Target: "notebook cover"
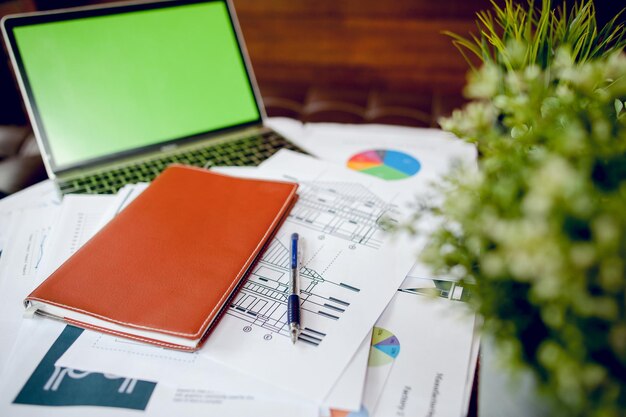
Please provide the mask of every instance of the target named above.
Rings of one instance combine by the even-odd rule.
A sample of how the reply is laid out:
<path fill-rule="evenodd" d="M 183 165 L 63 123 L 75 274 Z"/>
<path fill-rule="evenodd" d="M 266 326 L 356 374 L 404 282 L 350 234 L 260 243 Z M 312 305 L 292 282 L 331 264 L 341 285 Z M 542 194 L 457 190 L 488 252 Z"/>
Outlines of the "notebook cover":
<path fill-rule="evenodd" d="M 208 326 L 217 319 L 231 296 L 290 210 L 296 199 L 297 183 L 236 178 L 197 168 L 174 165 L 168 168 L 140 195 L 30 294 L 26 300 L 35 300 L 78 312 L 127 327 L 152 331 L 193 340 L 205 336 Z M 190 349 L 153 340 L 108 331 L 113 333 L 170 347 Z M 93 327 L 86 324 L 67 320 L 82 327 Z"/>

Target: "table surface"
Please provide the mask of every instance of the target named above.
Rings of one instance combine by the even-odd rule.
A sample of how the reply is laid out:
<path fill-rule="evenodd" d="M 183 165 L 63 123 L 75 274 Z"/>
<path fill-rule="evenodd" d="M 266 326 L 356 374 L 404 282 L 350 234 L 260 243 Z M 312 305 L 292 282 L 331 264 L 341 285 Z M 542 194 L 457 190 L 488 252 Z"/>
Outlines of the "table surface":
<path fill-rule="evenodd" d="M 486 417 L 507 415 L 512 416 L 524 416 L 524 412 L 511 414 L 516 408 L 511 401 L 497 401 L 498 391 L 503 386 L 502 375 L 499 369 L 495 368 L 492 363 L 493 349 L 491 349 L 481 355 L 480 378 L 478 378 L 478 371 L 475 379 L 470 407 L 468 415 Z M 0 200 L 0 212 L 7 212 L 22 207 L 36 205 L 43 199 L 53 199 L 59 197 L 53 181 L 47 180 Z M 291 138 L 302 134 L 307 130 L 307 126 L 293 120 L 277 119 L 270 119 L 269 123 L 272 127 Z M 388 132 L 392 134 L 409 132 L 411 128 L 391 126 L 382 126 L 378 125 L 371 128 L 378 132 Z M 480 379 L 480 386 L 476 384 Z M 363 125 L 358 127 L 363 130 Z"/>

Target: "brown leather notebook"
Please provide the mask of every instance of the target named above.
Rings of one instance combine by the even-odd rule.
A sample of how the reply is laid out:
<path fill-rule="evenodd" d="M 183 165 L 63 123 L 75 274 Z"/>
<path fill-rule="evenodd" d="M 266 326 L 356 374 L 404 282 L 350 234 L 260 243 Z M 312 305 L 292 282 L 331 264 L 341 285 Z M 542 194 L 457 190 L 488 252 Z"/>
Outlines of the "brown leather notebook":
<path fill-rule="evenodd" d="M 70 324 L 176 349 L 193 350 L 200 348 L 211 329 L 228 306 L 229 302 L 297 199 L 297 183 L 236 178 L 197 168 L 174 165 L 168 168 L 141 194 L 28 296 L 25 301 L 26 307 L 40 314 L 62 319 Z"/>

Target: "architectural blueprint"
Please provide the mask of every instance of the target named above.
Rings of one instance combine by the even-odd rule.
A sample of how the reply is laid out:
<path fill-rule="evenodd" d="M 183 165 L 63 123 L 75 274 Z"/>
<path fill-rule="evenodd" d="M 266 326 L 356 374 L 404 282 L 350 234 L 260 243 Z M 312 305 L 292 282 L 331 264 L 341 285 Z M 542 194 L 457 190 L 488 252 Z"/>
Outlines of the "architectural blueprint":
<path fill-rule="evenodd" d="M 275 239 L 257 265 L 233 302 L 228 314 L 253 325 L 259 326 L 268 331 L 263 338 L 272 338 L 275 334 L 288 337 L 289 333 L 286 316 L 286 301 L 289 294 L 289 251 L 280 239 Z M 321 320 L 338 320 L 349 309 L 354 296 L 360 292 L 359 288 L 346 282 L 333 282 L 315 270 L 304 265 L 300 269 L 300 289 L 301 309 L 305 314 L 318 316 Z M 322 343 L 326 334 L 320 329 L 304 326 L 299 338 L 303 342 L 316 346 Z M 245 326 L 242 331 L 247 332 L 252 330 L 250 326 Z M 336 256 L 342 255 L 340 250 Z"/>
<path fill-rule="evenodd" d="M 396 201 L 403 197 L 388 191 L 380 180 L 353 172 L 338 166 L 282 150 L 256 170 L 244 169 L 245 175 L 296 181 L 300 184 L 300 199 L 268 250 L 258 264 L 241 292 L 200 353 L 308 399 L 322 402 L 411 267 L 416 251 L 416 243 L 401 236 L 390 237 L 385 228 L 386 222 L 397 220 L 404 213 Z M 294 232 L 298 232 L 304 244 L 301 269 L 302 325 L 304 330 L 295 346 L 288 342 L 286 328 L 286 314 L 288 237 Z M 224 171 L 236 175 L 237 171 Z"/>
<path fill-rule="evenodd" d="M 383 242 L 383 231 L 380 223 L 383 218 L 392 218 L 396 205 L 388 203 L 372 192 L 364 184 L 346 182 L 300 181 L 299 202 L 292 211 L 289 217 L 291 221 L 300 225 L 319 232 L 321 236 L 330 235 L 350 242 L 354 245 L 363 245 L 377 249 Z"/>

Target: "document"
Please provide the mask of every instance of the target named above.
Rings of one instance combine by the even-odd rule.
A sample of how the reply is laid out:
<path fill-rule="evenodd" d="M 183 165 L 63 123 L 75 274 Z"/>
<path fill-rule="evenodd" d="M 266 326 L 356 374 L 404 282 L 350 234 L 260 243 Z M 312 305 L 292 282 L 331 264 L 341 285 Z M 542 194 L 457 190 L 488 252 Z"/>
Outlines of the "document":
<path fill-rule="evenodd" d="M 329 409 L 353 411 L 359 411 L 363 397 L 363 391 L 367 366 L 371 337 L 371 332 L 366 336 L 352 359 L 324 401 L 324 405 Z"/>
<path fill-rule="evenodd" d="M 0 371 L 2 367 L 2 362 L 7 358 L 22 321 L 24 310 L 23 299 L 56 268 L 58 264 L 48 265 L 45 260 L 55 257 L 64 260 L 96 232 L 95 226 L 114 197 L 110 196 L 78 196 L 68 195 L 60 206 L 54 202 L 42 203 L 34 207 L 11 212 L 12 219 L 9 234 L 10 245 L 6 250 L 6 256 L 0 259 Z M 61 228 L 68 233 L 60 233 Z"/>
<path fill-rule="evenodd" d="M 0 380 L 0 415 L 14 417 L 40 415 L 65 417 L 82 416 L 98 417 L 135 416 L 139 414 L 149 416 L 200 415 L 218 415 L 222 417 L 274 416 L 281 417 L 304 416 L 317 416 L 317 406 L 306 403 L 267 401 L 248 395 L 228 394 L 199 387 L 195 387 L 191 384 L 174 386 L 157 382 L 55 366 L 55 361 L 76 339 L 83 330 L 37 317 L 24 322 L 8 365 Z"/>
<path fill-rule="evenodd" d="M 74 367 L 83 365 L 82 369 L 96 371 L 101 370 L 110 373 L 122 373 L 133 378 L 152 380 L 164 380 L 171 384 L 191 384 L 198 386 L 220 387 L 224 392 L 239 393 L 246 392 L 265 397 L 289 396 L 270 385 L 263 384 L 254 379 L 201 356 L 196 352 L 190 353 L 158 348 L 95 332 L 85 331 L 57 361 L 55 365 L 63 367 Z M 324 402 L 326 407 L 347 410 L 359 410 L 362 398 L 371 336 L 369 333 Z"/>
<path fill-rule="evenodd" d="M 369 406 L 369 416 L 405 416 L 424 415 L 457 417 L 466 413 L 466 380 L 470 368 L 472 344 L 474 340 L 475 317 L 462 302 L 454 302 L 446 299 L 425 297 L 421 295 L 398 292 L 375 326 L 385 331 L 380 334 L 387 337 L 372 344 L 372 351 L 377 350 L 376 355 L 371 353 L 366 384 L 366 393 L 370 384 L 370 370 L 374 370 L 378 367 L 392 365 L 386 380 L 375 404 Z M 377 338 L 375 328 L 373 340 Z"/>
<path fill-rule="evenodd" d="M 47 277 L 74 253 L 98 231 L 105 215 L 112 207 L 116 199 L 115 195 L 66 195 L 61 206 L 59 217 L 53 228 L 50 238 L 49 250 L 42 258 L 42 265 L 38 272 L 38 282 L 42 281 Z"/>
<path fill-rule="evenodd" d="M 400 284 L 413 263 L 418 242 L 400 236 L 390 237 L 384 230 L 380 219 L 387 217 L 391 220 L 404 214 L 401 207 L 394 203 L 403 196 L 388 190 L 381 180 L 349 171 L 341 167 L 287 151 L 281 151 L 258 168 L 260 176 L 266 171 L 282 173 L 285 179 L 300 183 L 299 201 L 228 311 L 200 353 L 287 390 L 321 403 Z M 303 332 L 294 347 L 288 340 L 285 296 L 288 289 L 288 237 L 295 232 L 299 233 L 303 246 L 303 265 L 300 272 Z"/>
<path fill-rule="evenodd" d="M 250 386 L 257 387 L 250 378 L 240 376 L 233 371 L 231 377 L 223 365 L 201 366 L 199 362 L 208 362 L 197 355 L 150 347 L 143 344 L 120 340 L 94 332 L 85 332 L 100 337 L 113 339 L 115 345 L 107 345 L 107 341 L 99 341 L 90 347 L 92 352 L 109 349 L 118 354 L 126 347 L 123 357 L 122 370 L 132 368 L 132 363 L 147 357 L 162 359 L 157 362 L 159 370 L 180 376 L 176 384 L 159 384 L 153 393 L 140 402 L 145 407 L 149 399 L 150 408 L 145 408 L 149 415 L 169 415 L 173 413 L 214 412 L 224 416 L 249 416 L 253 409 L 256 415 L 311 415 L 317 415 L 317 406 L 307 402 L 282 401 L 276 398 L 276 389 L 268 388 L 267 392 L 274 395 L 271 400 L 247 393 L 241 381 L 251 381 Z M 16 346 L 39 343 L 37 347 L 40 356 L 50 357 L 42 349 L 48 348 L 57 353 L 47 364 L 53 367 L 48 379 L 32 381 L 35 374 L 40 376 L 41 372 L 35 372 L 24 386 L 23 392 L 27 393 L 36 388 L 46 392 L 64 382 L 71 386 L 59 396 L 55 394 L 48 401 L 45 393 L 23 397 L 12 405 L 3 398 L 0 407 L 0 415 L 5 415 L 1 411 L 6 405 L 13 415 L 29 415 L 35 411 L 31 408 L 16 404 L 21 403 L 39 407 L 49 405 L 73 405 L 69 410 L 77 410 L 76 415 L 84 414 L 85 409 L 74 405 L 99 405 L 104 407 L 101 415 L 111 415 L 106 407 L 137 409 L 137 405 L 121 406 L 109 404 L 106 400 L 97 399 L 111 386 L 121 393 L 125 389 L 137 393 L 137 386 L 143 387 L 150 381 L 159 381 L 159 378 L 141 380 L 127 374 L 124 378 L 111 377 L 112 373 L 95 373 L 73 367 L 54 366 L 57 361 L 78 339 L 82 331 L 71 327 L 64 327 L 51 320 L 32 319 L 22 321 L 20 316 L 18 323 L 25 323 L 27 327 L 23 339 L 30 337 L 29 341 L 17 341 Z M 41 280 L 57 267 L 91 237 L 105 221 L 107 216 L 114 215 L 113 205 L 120 200 L 114 196 L 70 195 L 65 197 L 58 219 L 49 237 L 49 248 L 42 260 L 44 271 L 40 272 Z M 84 397 L 74 395 L 77 389 L 82 393 L 82 388 L 74 386 L 74 380 L 103 380 L 102 384 L 85 384 L 94 388 L 86 390 Z M 46 408 L 46 412 L 72 416 L 73 411 Z M 53 337 L 58 337 L 65 342 L 63 351 L 57 352 Z M 204 382 L 210 374 L 216 381 L 207 388 Z M 25 358 L 24 350 L 17 350 L 14 357 Z M 95 354 L 88 358 L 91 366 L 98 360 Z M 4 376 L 13 375 L 19 370 L 7 370 Z M 285 414 L 276 414 L 276 409 L 285 410 Z M 122 380 L 121 385 L 107 382 Z M 23 308 L 20 302 L 19 310 L 21 315 Z M 27 359 L 21 359 L 17 362 L 23 363 Z M 219 388 L 230 388 L 229 392 Z M 169 361 L 170 367 L 163 367 Z M 27 410 L 22 414 L 17 410 Z M 33 290 L 30 286 L 25 291 Z"/>
<path fill-rule="evenodd" d="M 437 279 L 429 278 L 418 278 L 408 275 L 400 287 L 398 291 L 410 294 L 429 297 L 436 297 L 453 301 L 457 301 L 466 302 L 471 296 L 471 292 L 454 280 L 447 280 L 437 277 Z M 469 367 L 467 372 L 465 389 L 463 410 L 467 410 L 470 402 L 475 374 L 476 370 L 481 338 L 479 332 L 481 325 L 480 317 L 476 317 L 475 320 L 472 344 L 471 345 Z"/>
<path fill-rule="evenodd" d="M 61 199 L 52 181 L 47 180 L 30 187 L 0 200 L 0 258 L 5 247 L 9 241 L 9 230 L 12 223 L 11 216 L 16 212 L 27 209 L 41 208 L 60 205 Z"/>
<path fill-rule="evenodd" d="M 209 330 L 218 320 L 257 259 L 297 199 L 297 184 L 284 181 L 266 181 L 237 178 L 194 167 L 173 164 L 165 169 L 141 194 L 66 262 L 57 269 L 27 297 L 26 303 L 44 315 L 60 319 L 83 328 L 92 328 L 141 341 L 180 350 L 197 350 L 203 343 Z M 126 294 L 120 299 L 120 290 Z"/>
<path fill-rule="evenodd" d="M 288 394 L 273 387 L 202 356 L 197 352 L 184 352 L 161 348 L 93 331 L 85 331 L 57 361 L 56 366 L 76 368 L 91 371 L 118 374 L 122 373 L 127 376 L 140 379 L 155 380 L 173 385 L 190 384 L 197 387 L 229 393 L 284 398 Z"/>
<path fill-rule="evenodd" d="M 29 208 L 46 207 L 52 205 L 60 205 L 61 201 L 61 196 L 52 180 L 45 180 L 0 200 L 0 212 L 9 212 Z"/>
<path fill-rule="evenodd" d="M 397 195 L 386 191 L 384 185 L 377 180 L 304 156 L 305 165 L 298 155 L 286 153 L 283 160 L 287 165 L 250 170 L 265 179 L 263 171 L 288 173 L 288 179 L 300 182 L 301 190 L 299 202 L 223 318 L 208 340 L 208 346 L 200 350 L 200 356 L 218 361 L 241 372 L 290 392 L 298 398 L 305 398 L 322 404 L 390 298 L 394 294 L 413 262 L 416 243 L 388 237 L 378 222 L 383 215 L 400 215 L 400 209 L 392 202 Z M 303 291 L 302 318 L 304 331 L 295 346 L 290 343 L 286 326 L 286 310 L 288 238 L 292 232 L 298 232 L 302 238 L 304 263 L 301 272 L 301 287 Z M 80 360 L 89 356 L 76 353 L 71 348 L 61 362 L 77 367 L 90 365 Z M 115 359 L 102 362 L 115 367 Z"/>
<path fill-rule="evenodd" d="M 104 370 L 108 373 L 117 374 L 124 373 L 128 376 L 141 379 L 156 380 L 166 379 L 169 383 L 186 384 L 193 384 L 197 386 L 216 386 L 225 391 L 238 393 L 245 392 L 253 392 L 258 395 L 277 396 L 277 390 L 270 386 L 266 386 L 247 376 L 243 376 L 221 365 L 200 356 L 196 353 L 188 353 L 156 348 L 95 332 L 86 331 L 74 342 L 70 348 L 57 362 L 58 366 L 76 368 L 85 365 L 81 369 L 93 371 Z M 48 270 L 53 270 L 76 250 L 86 240 L 82 239 L 75 242 L 73 236 L 85 234 L 78 229 L 78 225 L 88 226 L 96 224 L 103 225 L 146 187 L 142 185 L 130 186 L 120 191 L 111 204 L 100 204 L 95 196 L 69 196 L 59 223 L 55 230 L 53 249 L 48 258 Z M 351 364 L 356 364 L 356 368 L 345 381 L 341 396 L 335 396 L 340 406 L 345 407 L 360 401 L 364 379 L 358 376 L 365 370 L 359 371 L 359 363 L 367 360 L 367 345 L 355 355 Z M 92 210 L 97 207 L 106 214 L 100 216 Z M 207 378 L 207 375 L 219 375 L 219 378 Z M 93 235 L 97 228 L 88 227 Z M 89 210 L 91 205 L 91 216 L 84 216 Z M 349 395 L 348 403 L 344 398 Z"/>
<path fill-rule="evenodd" d="M 98 231 L 100 229 L 114 217 L 142 192 L 146 189 L 149 184 L 147 183 L 138 183 L 136 184 L 128 184 L 122 187 L 115 196 L 115 200 L 104 213 L 100 222 L 97 227 Z"/>
<path fill-rule="evenodd" d="M 360 125 L 352 125 L 332 123 L 305 124 L 289 118 L 270 118 L 267 123 L 275 130 L 286 136 L 313 155 L 325 160 L 334 162 L 355 171 L 385 179 L 388 187 L 403 193 L 409 201 L 415 204 L 426 204 L 431 206 L 437 203 L 439 193 L 433 185 L 442 186 L 442 180 L 455 166 L 460 165 L 476 169 L 477 153 L 475 147 L 440 129 L 368 124 Z M 424 264 L 416 263 L 408 276 L 441 280 L 459 280 L 454 276 L 436 276 Z M 431 230 L 437 223 L 432 219 L 424 223 L 432 223 Z"/>
<path fill-rule="evenodd" d="M 0 372 L 1 372 L 12 348 L 21 323 L 24 310 L 23 300 L 38 283 L 37 273 L 41 265 L 44 253 L 47 249 L 52 226 L 56 220 L 59 212 L 58 206 L 48 206 L 14 211 L 7 215 L 10 220 L 10 226 L 7 234 L 10 245 L 5 248 L 4 255 L 0 259 Z"/>
<path fill-rule="evenodd" d="M 385 179 L 390 188 L 404 189 L 410 194 L 417 195 L 427 191 L 429 184 L 440 181 L 454 165 L 459 164 L 476 167 L 476 151 L 475 147 L 440 129 L 377 125 L 352 125 L 329 123 L 303 124 L 286 118 L 271 118 L 268 123 L 272 128 L 283 134 L 313 155 L 327 161 L 331 161 L 355 171 Z"/>

